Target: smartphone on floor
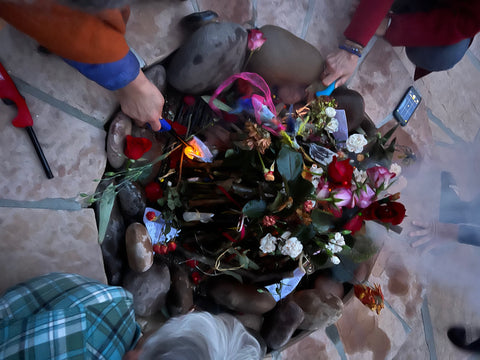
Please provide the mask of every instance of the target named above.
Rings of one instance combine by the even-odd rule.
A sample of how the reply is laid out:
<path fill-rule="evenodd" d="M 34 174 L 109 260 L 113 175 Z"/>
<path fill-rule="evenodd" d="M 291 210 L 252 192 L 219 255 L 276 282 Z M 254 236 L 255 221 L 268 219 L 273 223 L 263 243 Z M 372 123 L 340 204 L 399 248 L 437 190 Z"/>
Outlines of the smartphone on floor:
<path fill-rule="evenodd" d="M 420 95 L 416 89 L 412 86 L 410 86 L 406 93 L 398 105 L 395 109 L 393 113 L 394 116 L 401 126 L 406 126 L 409 120 L 419 105 L 422 99 Z"/>

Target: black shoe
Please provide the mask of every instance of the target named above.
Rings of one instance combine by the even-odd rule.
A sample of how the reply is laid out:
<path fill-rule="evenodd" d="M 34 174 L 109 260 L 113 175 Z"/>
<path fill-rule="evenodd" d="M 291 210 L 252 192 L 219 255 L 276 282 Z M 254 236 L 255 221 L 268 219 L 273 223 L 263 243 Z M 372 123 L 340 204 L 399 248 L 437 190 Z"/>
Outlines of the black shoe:
<path fill-rule="evenodd" d="M 480 353 L 480 338 L 477 338 L 472 341 L 473 339 L 467 339 L 467 335 L 470 338 L 473 334 L 467 334 L 466 329 L 462 327 L 453 327 L 447 330 L 447 335 L 450 341 L 456 346 L 464 350 L 475 353 Z"/>

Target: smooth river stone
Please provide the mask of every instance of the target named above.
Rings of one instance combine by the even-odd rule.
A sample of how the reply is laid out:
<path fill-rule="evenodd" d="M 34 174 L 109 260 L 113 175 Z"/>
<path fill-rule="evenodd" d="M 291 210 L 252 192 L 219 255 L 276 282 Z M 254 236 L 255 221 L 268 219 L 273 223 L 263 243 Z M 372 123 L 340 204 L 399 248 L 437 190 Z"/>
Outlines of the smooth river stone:
<path fill-rule="evenodd" d="M 110 125 L 109 130 L 107 137 L 107 158 L 109 163 L 113 168 L 117 169 L 121 168 L 124 164 L 127 158 L 124 154 L 125 144 L 125 140 L 127 135 L 131 135 L 132 131 L 132 120 L 126 115 L 121 111 L 116 114 Z"/>
<path fill-rule="evenodd" d="M 304 313 L 304 319 L 298 328 L 305 330 L 315 330 L 320 328 L 324 328 L 336 322 L 341 317 L 343 308 L 343 303 L 341 299 L 333 295 L 328 295 L 325 297 L 321 297 L 315 289 L 309 289 L 296 292 L 293 294 L 292 299 L 295 303 L 301 307 Z"/>
<path fill-rule="evenodd" d="M 166 70 L 163 65 L 157 64 L 150 67 L 144 71 L 144 73 L 148 80 L 150 80 L 162 93 L 163 94 L 165 92 L 167 83 L 166 80 Z"/>
<path fill-rule="evenodd" d="M 300 306 L 292 301 L 280 301 L 273 311 L 266 316 L 261 332 L 262 335 L 268 347 L 275 350 L 280 348 L 286 344 L 290 339 L 295 331 L 302 322 L 304 318 L 304 313 Z"/>
<path fill-rule="evenodd" d="M 129 272 L 125 277 L 123 286 L 130 292 L 132 293 L 134 300 L 134 310 L 137 315 L 142 316 L 149 316 L 158 312 L 165 304 L 166 297 L 170 287 L 170 274 L 167 265 L 163 264 L 154 264 L 147 272 L 139 273 L 133 271 Z"/>
<path fill-rule="evenodd" d="M 123 185 L 118 193 L 118 197 L 121 209 L 127 223 L 138 221 L 142 221 L 146 206 L 146 196 L 144 188 L 139 184 L 135 182 L 127 181 Z"/>
<path fill-rule="evenodd" d="M 167 80 L 173 87 L 181 92 L 192 94 L 201 94 L 215 89 L 230 76 L 236 73 L 241 72 L 247 49 L 247 31 L 238 24 L 227 22 L 222 23 L 210 23 L 203 26 L 193 33 L 174 55 L 167 69 Z"/>
<path fill-rule="evenodd" d="M 171 287 L 167 299 L 167 308 L 172 316 L 187 314 L 193 307 L 193 286 L 188 272 L 183 268 L 177 265 L 173 265 L 169 268 L 171 276 Z"/>
<path fill-rule="evenodd" d="M 224 306 L 232 310 L 244 313 L 248 313 L 260 315 L 269 311 L 275 307 L 276 303 L 271 294 L 267 290 L 259 291 L 258 287 L 248 284 L 243 284 L 232 278 L 228 277 L 218 277 L 213 279 L 208 283 L 207 288 L 208 293 L 216 303 Z"/>
<path fill-rule="evenodd" d="M 126 230 L 126 248 L 129 266 L 133 271 L 140 272 L 145 272 L 153 265 L 153 252 L 151 239 L 145 226 L 140 223 L 131 223 Z"/>

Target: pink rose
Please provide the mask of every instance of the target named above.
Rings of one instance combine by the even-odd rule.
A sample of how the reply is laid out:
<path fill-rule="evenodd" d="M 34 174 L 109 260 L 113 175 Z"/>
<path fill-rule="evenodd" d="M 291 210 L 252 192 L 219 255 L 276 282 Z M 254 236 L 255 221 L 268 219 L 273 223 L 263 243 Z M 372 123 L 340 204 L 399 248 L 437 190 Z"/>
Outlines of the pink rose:
<path fill-rule="evenodd" d="M 322 177 L 318 180 L 317 191 L 317 196 L 316 194 L 317 199 L 327 199 L 330 195 L 329 185 L 327 181 Z"/>
<path fill-rule="evenodd" d="M 254 51 L 258 49 L 263 45 L 266 40 L 266 39 L 261 31 L 257 29 L 252 29 L 248 31 L 248 41 L 247 45 L 249 50 Z"/>
<path fill-rule="evenodd" d="M 369 185 L 365 185 L 366 189 L 364 190 L 362 189 L 354 194 L 354 197 L 355 205 L 363 209 L 364 208 L 368 207 L 373 201 L 375 196 L 375 193 Z"/>
<path fill-rule="evenodd" d="M 367 169 L 367 175 L 372 184 L 378 189 L 379 188 L 383 185 L 384 189 L 388 186 L 389 182 L 389 180 L 395 177 L 395 173 L 391 173 L 389 170 L 382 166 L 377 166 Z"/>
<path fill-rule="evenodd" d="M 354 207 L 353 206 L 353 195 L 351 190 L 343 188 L 338 188 L 333 194 L 334 202 L 337 207 L 342 207 L 346 206 L 350 208 Z"/>

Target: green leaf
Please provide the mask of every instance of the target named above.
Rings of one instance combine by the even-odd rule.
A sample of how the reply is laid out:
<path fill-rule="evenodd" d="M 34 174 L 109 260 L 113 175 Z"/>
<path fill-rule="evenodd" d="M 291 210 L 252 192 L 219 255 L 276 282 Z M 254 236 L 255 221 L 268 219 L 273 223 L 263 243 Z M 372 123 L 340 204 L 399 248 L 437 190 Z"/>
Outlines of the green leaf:
<path fill-rule="evenodd" d="M 301 173 L 303 169 L 303 159 L 301 154 L 291 149 L 287 146 L 283 146 L 279 153 L 277 160 L 277 167 L 279 172 L 286 182 L 291 181 L 297 178 Z"/>
<path fill-rule="evenodd" d="M 233 109 L 221 101 L 217 99 L 214 99 L 213 102 L 214 105 L 219 109 L 226 112 L 231 112 Z M 200 97 L 208 104 L 210 100 L 211 96 L 210 96 L 205 95 Z"/>
<path fill-rule="evenodd" d="M 252 219 L 261 217 L 265 212 L 266 208 L 266 202 L 263 200 L 251 200 L 243 207 L 242 211 L 244 215 Z"/>
<path fill-rule="evenodd" d="M 116 196 L 115 187 L 113 183 L 108 186 L 102 194 L 99 203 L 99 222 L 98 226 L 99 230 L 99 244 L 103 244 L 102 243 L 106 234 L 107 227 L 108 225 Z"/>
<path fill-rule="evenodd" d="M 88 197 L 89 195 L 85 193 L 80 193 L 79 196 L 82 197 Z"/>
<path fill-rule="evenodd" d="M 333 226 L 333 221 L 334 217 L 330 214 L 325 212 L 318 209 L 314 209 L 316 210 L 313 210 L 311 215 L 312 221 L 313 226 L 314 226 L 318 233 L 323 234 L 328 233 L 329 231 Z"/>
<path fill-rule="evenodd" d="M 294 200 L 294 205 L 302 204 L 313 194 L 314 188 L 312 183 L 302 177 L 298 177 L 295 181 L 290 181 L 288 184 L 289 194 Z"/>

